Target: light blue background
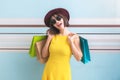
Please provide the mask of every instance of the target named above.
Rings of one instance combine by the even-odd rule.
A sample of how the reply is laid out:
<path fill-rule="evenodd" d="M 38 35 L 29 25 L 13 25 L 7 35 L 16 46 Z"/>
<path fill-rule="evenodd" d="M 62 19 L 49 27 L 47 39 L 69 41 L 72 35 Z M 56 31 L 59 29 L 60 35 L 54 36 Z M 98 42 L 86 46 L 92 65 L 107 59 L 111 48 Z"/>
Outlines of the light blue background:
<path fill-rule="evenodd" d="M 48 10 L 58 7 L 62 7 L 68 9 L 72 18 L 118 18 L 120 17 L 119 10 L 117 7 L 117 0 L 0 0 L 0 18 L 43 18 L 45 14 L 46 14 Z M 120 70 L 119 72 L 120 66 L 120 62 L 119 64 L 120 58 L 120 53 L 116 52 L 118 53 L 91 53 L 91 56 L 92 62 L 89 63 L 85 65 L 80 62 L 76 62 L 76 60 L 72 57 L 71 61 L 72 75 L 72 79 L 75 80 L 120 80 Z M 36 58 L 31 58 L 28 54 L 28 52 L 21 53 L 19 52 L 15 53 L 9 52 L 7 53 L 0 53 L 0 80 L 41 80 L 42 73 L 44 66 L 38 62 L 37 62 Z M 28 31 L 27 28 L 19 29 L 12 29 L 12 30 L 8 28 L 4 29 L 0 28 L 0 33 L 4 33 L 20 32 L 26 33 L 27 31 L 28 33 L 36 31 L 37 30 L 31 29 L 31 31 Z M 78 31 L 76 30 L 78 29 L 74 29 L 74 32 Z M 83 32 L 85 32 L 84 29 Z M 0 34 L 0 35 L 4 35 L 2 34 Z"/>
<path fill-rule="evenodd" d="M 118 14 L 120 11 L 117 6 L 118 5 L 117 0 L 0 0 L 0 18 L 43 18 L 46 13 L 47 13 L 49 9 L 50 10 L 54 8 L 61 7 L 68 9 L 68 11 L 69 11 L 72 18 L 113 18 L 120 17 L 120 15 Z"/>
<path fill-rule="evenodd" d="M 107 53 L 99 53 L 101 54 L 96 53 L 92 53 L 91 56 L 92 60 L 93 61 L 87 64 L 84 64 L 80 62 L 78 62 L 72 57 L 71 61 L 72 75 L 72 79 L 75 80 L 120 80 L 120 70 L 119 72 L 120 66 L 119 62 L 120 60 L 120 53 L 111 53 L 113 54 Z M 0 80 L 41 80 L 42 72 L 44 68 L 44 65 L 39 63 L 36 59 L 37 58 L 32 58 L 26 53 L 0 53 Z M 57 75 L 57 72 L 56 73 Z"/>

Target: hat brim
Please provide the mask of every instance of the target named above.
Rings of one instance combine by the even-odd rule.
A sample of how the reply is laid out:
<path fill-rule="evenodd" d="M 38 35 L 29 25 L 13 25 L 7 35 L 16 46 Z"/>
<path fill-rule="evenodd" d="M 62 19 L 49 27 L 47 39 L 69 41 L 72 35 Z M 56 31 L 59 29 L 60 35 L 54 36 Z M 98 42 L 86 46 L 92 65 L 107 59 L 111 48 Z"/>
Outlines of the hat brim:
<path fill-rule="evenodd" d="M 66 9 L 60 8 L 55 8 L 57 9 L 50 10 L 46 15 L 44 19 L 45 24 L 48 28 L 49 26 L 50 28 L 49 23 L 51 16 L 53 16 L 55 14 L 62 14 L 64 17 L 65 15 L 68 20 L 68 22 L 70 18 L 69 13 Z"/>

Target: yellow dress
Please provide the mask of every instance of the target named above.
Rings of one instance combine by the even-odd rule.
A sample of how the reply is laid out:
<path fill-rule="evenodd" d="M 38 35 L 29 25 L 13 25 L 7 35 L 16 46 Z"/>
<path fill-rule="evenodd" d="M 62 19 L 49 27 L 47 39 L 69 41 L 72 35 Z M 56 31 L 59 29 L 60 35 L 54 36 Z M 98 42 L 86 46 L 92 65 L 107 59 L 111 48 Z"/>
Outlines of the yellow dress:
<path fill-rule="evenodd" d="M 51 42 L 49 49 L 50 55 L 48 60 L 45 66 L 42 78 L 42 80 L 71 80 L 71 72 L 70 63 L 70 59 L 72 54 L 69 43 L 68 44 L 67 36 L 55 35 L 57 36 L 54 36 Z"/>

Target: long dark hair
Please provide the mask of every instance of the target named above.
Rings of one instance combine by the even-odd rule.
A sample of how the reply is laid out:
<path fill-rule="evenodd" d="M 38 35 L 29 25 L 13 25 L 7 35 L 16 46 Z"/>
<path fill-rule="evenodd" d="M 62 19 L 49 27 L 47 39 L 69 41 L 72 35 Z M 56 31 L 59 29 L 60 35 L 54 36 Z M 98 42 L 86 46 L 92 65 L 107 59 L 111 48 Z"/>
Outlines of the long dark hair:
<path fill-rule="evenodd" d="M 50 23 L 50 33 L 53 34 L 59 34 L 60 32 L 57 28 L 53 26 L 54 25 Z M 64 26 L 67 27 L 69 26 L 69 22 L 66 16 L 64 16 L 61 14 L 53 14 L 56 15 L 61 16 L 62 17 L 64 22 Z"/>

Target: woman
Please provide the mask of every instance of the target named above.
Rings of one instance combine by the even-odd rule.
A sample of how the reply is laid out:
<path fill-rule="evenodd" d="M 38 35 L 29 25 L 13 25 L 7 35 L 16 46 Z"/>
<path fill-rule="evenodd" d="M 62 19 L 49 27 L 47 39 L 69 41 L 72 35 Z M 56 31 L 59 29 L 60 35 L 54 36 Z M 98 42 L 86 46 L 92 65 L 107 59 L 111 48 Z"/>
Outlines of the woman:
<path fill-rule="evenodd" d="M 80 61 L 82 57 L 82 53 L 80 48 L 79 46 L 80 42 L 79 41 L 79 37 L 78 35 L 71 32 L 66 28 L 69 26 L 69 21 L 68 23 L 70 16 L 69 18 L 69 14 L 67 10 L 62 8 L 57 8 L 52 10 L 47 13 L 44 19 L 44 21 L 46 25 L 46 26 L 50 28 L 47 32 L 48 35 L 47 40 L 42 50 L 42 56 L 45 57 L 49 57 L 47 62 L 46 63 L 43 74 L 42 79 L 43 80 L 71 80 L 71 74 L 70 61 L 71 55 L 75 55 L 74 56 L 77 61 Z"/>

